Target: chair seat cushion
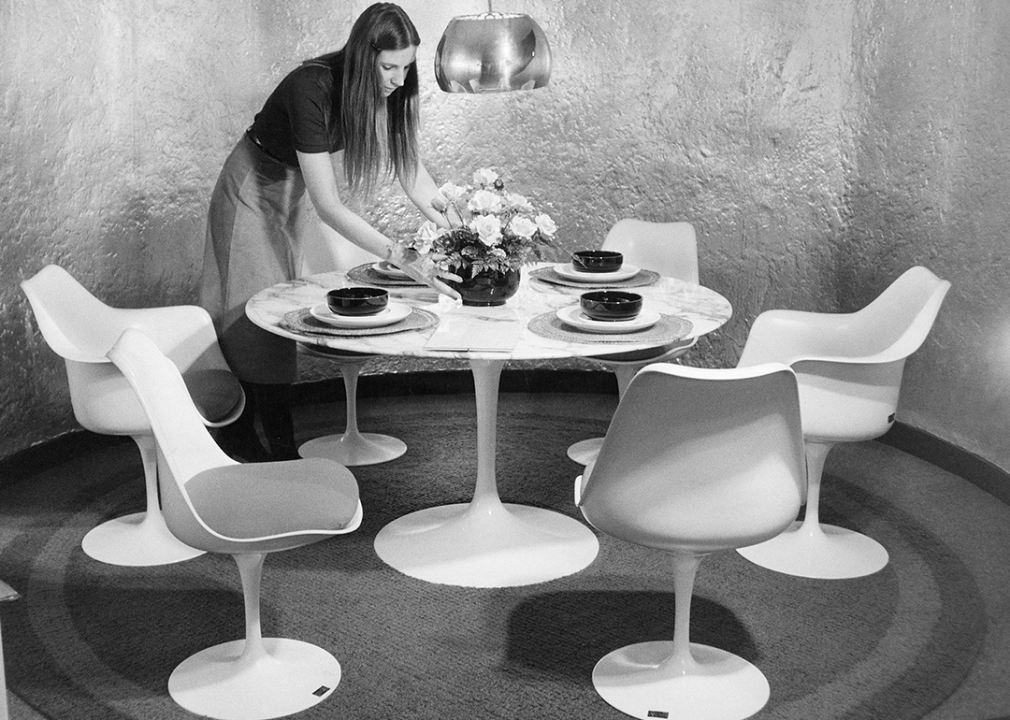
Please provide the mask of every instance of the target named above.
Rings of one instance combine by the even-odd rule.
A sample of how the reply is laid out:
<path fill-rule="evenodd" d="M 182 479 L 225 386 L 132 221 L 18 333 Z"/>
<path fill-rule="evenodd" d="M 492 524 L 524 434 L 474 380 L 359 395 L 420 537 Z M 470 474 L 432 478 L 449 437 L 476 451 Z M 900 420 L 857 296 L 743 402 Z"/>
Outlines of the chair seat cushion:
<path fill-rule="evenodd" d="M 209 422 L 214 423 L 225 419 L 236 409 L 243 397 L 243 390 L 238 380 L 230 371 L 223 369 L 202 369 L 200 370 L 189 370 L 183 373 L 183 377 L 194 403 L 204 419 Z"/>
<path fill-rule="evenodd" d="M 197 515 L 213 531 L 228 538 L 247 540 L 311 531 L 333 531 L 348 527 L 358 507 L 358 488 L 354 476 L 345 466 L 326 459 L 313 458 L 290 461 L 228 465 L 214 468 L 195 474 L 185 485 Z"/>

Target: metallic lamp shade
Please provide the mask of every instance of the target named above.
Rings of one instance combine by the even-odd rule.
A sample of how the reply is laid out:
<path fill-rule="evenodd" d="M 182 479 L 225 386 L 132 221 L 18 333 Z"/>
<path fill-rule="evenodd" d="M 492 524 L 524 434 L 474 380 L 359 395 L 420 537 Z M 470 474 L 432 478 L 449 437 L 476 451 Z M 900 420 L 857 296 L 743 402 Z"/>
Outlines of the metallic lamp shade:
<path fill-rule="evenodd" d="M 527 14 L 485 13 L 452 18 L 437 47 L 435 62 L 435 75 L 440 88 L 448 93 L 478 93 L 533 89 L 547 86 L 551 72 L 551 50 L 543 29 Z"/>

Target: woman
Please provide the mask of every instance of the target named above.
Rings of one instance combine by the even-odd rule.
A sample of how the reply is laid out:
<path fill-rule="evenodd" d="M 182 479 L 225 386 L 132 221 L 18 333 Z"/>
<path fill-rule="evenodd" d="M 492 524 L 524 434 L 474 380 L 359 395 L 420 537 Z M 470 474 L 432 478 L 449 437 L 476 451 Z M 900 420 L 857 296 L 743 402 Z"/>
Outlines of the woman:
<path fill-rule="evenodd" d="M 225 358 L 247 391 L 247 410 L 236 423 L 219 433 L 218 440 L 227 451 L 248 460 L 297 458 L 289 400 L 290 386 L 296 378 L 296 344 L 254 326 L 243 313 L 246 301 L 261 289 L 297 276 L 302 254 L 295 228 L 303 195 L 307 193 L 320 219 L 349 241 L 393 263 L 413 277 L 454 298 L 459 295 L 436 277 L 432 262 L 403 250 L 344 204 L 339 196 L 335 168 L 342 168 L 352 193 L 370 196 L 381 172 L 395 174 L 409 198 L 427 218 L 443 225 L 446 220 L 429 205 L 438 192 L 436 184 L 418 158 L 418 82 L 415 58 L 420 39 L 412 22 L 397 4 L 377 3 L 365 10 L 355 23 L 344 49 L 303 63 L 280 82 L 226 162 L 211 198 L 200 302 L 213 315 Z M 258 413 L 270 446 L 269 457 L 258 440 L 253 425 Z"/>

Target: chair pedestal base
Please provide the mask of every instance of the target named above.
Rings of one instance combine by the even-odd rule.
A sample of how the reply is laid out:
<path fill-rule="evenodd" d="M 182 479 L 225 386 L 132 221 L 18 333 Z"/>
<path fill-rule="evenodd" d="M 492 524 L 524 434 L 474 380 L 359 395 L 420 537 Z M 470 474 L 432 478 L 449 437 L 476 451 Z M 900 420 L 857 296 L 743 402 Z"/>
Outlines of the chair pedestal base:
<path fill-rule="evenodd" d="M 593 684 L 598 694 L 609 704 L 624 713 L 637 718 L 668 718 L 672 720 L 742 720 L 761 710 L 770 698 L 770 687 L 763 673 L 744 659 L 723 650 L 694 643 L 690 644 L 691 653 L 697 665 L 689 672 L 662 665 L 673 653 L 673 641 L 655 641 L 631 645 L 609 653 L 598 662 L 593 671 Z"/>
<path fill-rule="evenodd" d="M 204 551 L 195 549 L 179 541 L 169 530 L 160 512 L 141 512 L 109 520 L 89 531 L 82 540 L 82 550 L 91 558 L 112 565 L 141 567 L 171 564 L 203 555 Z"/>
<path fill-rule="evenodd" d="M 330 696 L 341 680 L 340 664 L 330 653 L 316 646 L 297 640 L 264 637 L 263 644 L 267 653 L 251 660 L 239 660 L 246 641 L 240 640 L 224 643 L 198 652 L 177 666 L 169 678 L 168 687 L 170 696 L 182 707 L 197 715 L 226 720 L 265 720 L 293 714 L 313 706 Z"/>
<path fill-rule="evenodd" d="M 374 539 L 376 554 L 387 564 L 405 574 L 428 582 L 469 587 L 506 587 L 536 584 L 573 574 L 589 565 L 598 554 L 599 544 L 594 532 L 573 518 L 545 509 L 514 504 L 503 504 L 496 501 L 485 503 L 457 504 L 420 510 L 402 517 L 385 526 Z"/>
<path fill-rule="evenodd" d="M 750 561 L 762 567 L 789 575 L 817 579 L 847 579 L 870 575 L 884 568 L 888 562 L 888 554 L 885 548 L 873 539 L 854 531 L 830 525 L 816 524 L 808 527 L 798 520 L 781 534 L 763 543 L 738 549 L 738 553 Z"/>
<path fill-rule="evenodd" d="M 598 437 L 577 442 L 571 445 L 567 450 L 567 456 L 575 462 L 584 466 L 595 460 L 598 455 L 604 439 L 603 437 Z"/>
<path fill-rule="evenodd" d="M 333 460 L 345 466 L 362 466 L 387 462 L 402 456 L 408 448 L 404 442 L 392 436 L 370 433 L 344 433 L 344 434 L 319 437 L 302 444 L 299 449 L 299 455 L 304 458 L 324 458 Z"/>

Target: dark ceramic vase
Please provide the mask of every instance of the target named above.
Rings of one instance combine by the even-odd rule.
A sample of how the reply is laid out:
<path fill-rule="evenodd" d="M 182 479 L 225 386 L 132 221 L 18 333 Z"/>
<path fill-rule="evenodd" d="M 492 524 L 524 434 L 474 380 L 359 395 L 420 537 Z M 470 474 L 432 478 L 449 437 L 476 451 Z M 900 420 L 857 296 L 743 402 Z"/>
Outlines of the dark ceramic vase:
<path fill-rule="evenodd" d="M 454 268 L 453 272 L 462 278 L 461 282 L 451 281 L 446 282 L 461 294 L 463 306 L 498 306 L 502 305 L 517 292 L 520 282 L 520 269 L 512 269 L 505 272 L 491 271 L 484 271 L 472 276 L 472 267 Z"/>

